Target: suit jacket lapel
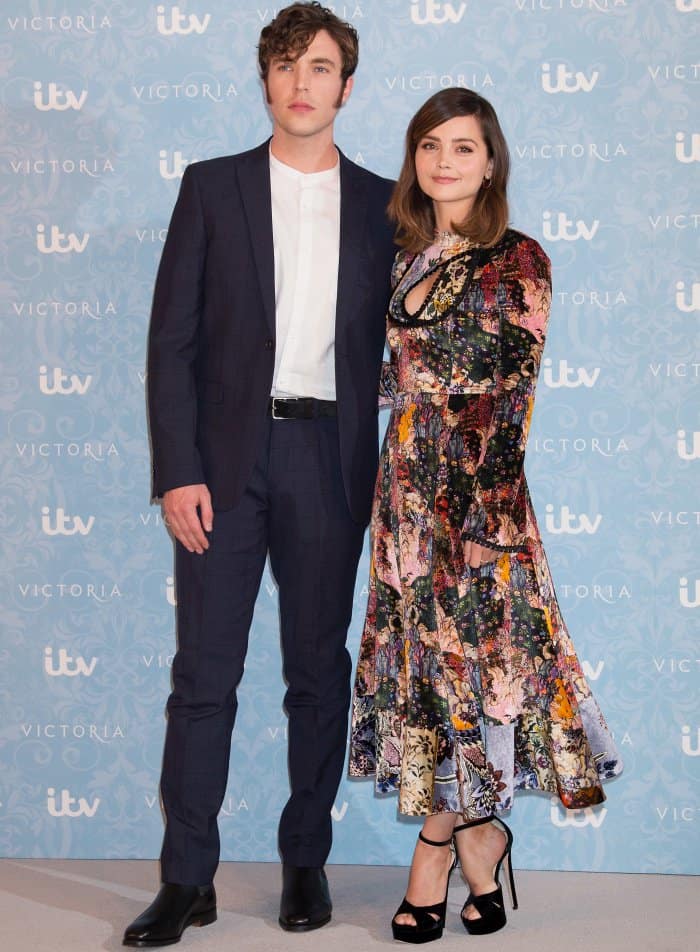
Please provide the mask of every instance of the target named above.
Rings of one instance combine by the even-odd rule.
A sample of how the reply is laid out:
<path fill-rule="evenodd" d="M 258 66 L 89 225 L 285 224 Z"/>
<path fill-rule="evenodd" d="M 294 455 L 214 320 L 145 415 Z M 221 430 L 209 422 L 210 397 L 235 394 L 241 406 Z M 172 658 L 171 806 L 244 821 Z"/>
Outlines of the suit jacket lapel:
<path fill-rule="evenodd" d="M 340 184 L 341 194 L 339 264 L 336 312 L 336 342 L 342 339 L 342 330 L 353 314 L 359 275 L 360 265 L 363 255 L 363 236 L 367 205 L 367 191 L 363 176 L 358 175 L 355 166 L 340 152 Z"/>
<path fill-rule="evenodd" d="M 274 257 L 268 140 L 260 146 L 250 152 L 244 161 L 240 163 L 238 173 L 241 195 L 247 221 L 262 297 L 263 308 L 272 336 L 275 334 L 275 294 Z"/>

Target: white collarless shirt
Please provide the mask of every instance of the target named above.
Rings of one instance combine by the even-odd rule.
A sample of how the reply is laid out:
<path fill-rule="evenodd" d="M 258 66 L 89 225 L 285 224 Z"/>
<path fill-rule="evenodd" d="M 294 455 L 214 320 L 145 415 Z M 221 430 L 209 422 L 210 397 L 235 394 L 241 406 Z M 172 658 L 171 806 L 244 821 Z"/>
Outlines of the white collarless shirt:
<path fill-rule="evenodd" d="M 275 275 L 276 325 L 276 351 L 271 396 L 313 397 L 332 401 L 336 398 L 334 347 L 340 236 L 340 162 L 331 169 L 315 173 L 302 173 L 281 162 L 270 153 L 270 168 Z"/>

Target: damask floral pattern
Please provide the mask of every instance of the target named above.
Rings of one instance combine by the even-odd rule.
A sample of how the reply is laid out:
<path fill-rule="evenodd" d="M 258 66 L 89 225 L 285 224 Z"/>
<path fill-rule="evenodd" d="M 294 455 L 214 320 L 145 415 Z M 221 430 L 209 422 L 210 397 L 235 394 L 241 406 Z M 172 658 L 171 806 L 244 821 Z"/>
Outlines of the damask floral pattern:
<path fill-rule="evenodd" d="M 618 774 L 622 766 L 609 732 L 584 676 L 559 609 L 523 471 L 524 455 L 548 318 L 551 289 L 549 260 L 536 241 L 510 229 L 495 248 L 481 250 L 462 240 L 446 248 L 437 243 L 416 256 L 400 251 L 395 262 L 387 328 L 391 357 L 383 372 L 380 402 L 393 406 L 377 479 L 372 522 L 370 592 L 354 690 L 350 772 L 354 777 L 374 774 L 378 792 L 399 792 L 399 811 L 414 816 L 450 810 L 471 819 L 511 808 L 514 790 L 527 788 L 556 794 L 567 808 L 587 807 L 605 799 L 600 781 Z M 497 550 L 495 562 L 471 569 L 464 553 L 469 540 Z M 411 289 L 434 281 L 421 307 L 413 313 L 405 303 Z"/>

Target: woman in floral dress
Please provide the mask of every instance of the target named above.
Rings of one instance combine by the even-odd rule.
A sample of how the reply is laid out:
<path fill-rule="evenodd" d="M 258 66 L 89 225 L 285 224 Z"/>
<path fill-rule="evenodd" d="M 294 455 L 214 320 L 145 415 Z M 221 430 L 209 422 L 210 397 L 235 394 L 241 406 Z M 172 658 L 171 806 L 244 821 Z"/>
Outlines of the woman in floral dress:
<path fill-rule="evenodd" d="M 408 127 L 404 164 L 389 208 L 403 249 L 396 256 L 388 318 L 390 361 L 383 370 L 382 399 L 393 406 L 377 478 L 373 515 L 370 592 L 354 691 L 350 775 L 375 775 L 378 792 L 398 791 L 400 812 L 426 818 L 414 855 L 406 898 L 391 923 L 395 939 L 426 942 L 442 935 L 453 841 L 470 890 L 461 918 L 469 933 L 492 932 L 506 924 L 499 875 L 503 862 L 510 873 L 511 832 L 498 817 L 511 808 L 515 789 L 533 789 L 556 795 L 571 810 L 603 801 L 601 782 L 622 769 L 611 736 L 583 674 L 559 609 L 522 467 L 550 306 L 550 262 L 537 241 L 507 227 L 508 150 L 492 106 L 475 92 L 457 88 L 438 92 L 423 105 Z"/>

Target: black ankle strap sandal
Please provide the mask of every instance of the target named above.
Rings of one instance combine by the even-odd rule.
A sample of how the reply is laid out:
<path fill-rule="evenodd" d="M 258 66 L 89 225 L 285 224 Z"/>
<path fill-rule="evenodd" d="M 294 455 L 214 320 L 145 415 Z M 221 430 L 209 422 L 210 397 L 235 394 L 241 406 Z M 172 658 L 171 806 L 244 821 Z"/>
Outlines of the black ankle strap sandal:
<path fill-rule="evenodd" d="M 444 929 L 446 912 L 447 894 L 449 883 L 449 877 L 456 864 L 456 853 L 448 873 L 448 881 L 446 885 L 445 897 L 443 901 L 429 906 L 416 906 L 408 901 L 405 897 L 392 919 L 392 933 L 395 940 L 416 944 L 428 942 L 441 938 Z M 439 847 L 449 846 L 454 850 L 453 836 L 444 841 L 436 841 L 426 838 L 421 831 L 418 838 L 424 843 L 430 846 Z M 395 921 L 396 917 L 405 914 L 411 915 L 415 920 L 415 924 L 400 924 Z"/>
<path fill-rule="evenodd" d="M 461 916 L 462 922 L 468 933 L 475 935 L 491 934 L 507 924 L 502 889 L 499 881 L 501 868 L 504 861 L 509 875 L 508 879 L 510 890 L 512 906 L 514 910 L 518 908 L 511 857 L 513 838 L 512 832 L 502 820 L 493 816 L 478 819 L 455 827 L 453 837 L 461 830 L 491 822 L 497 823 L 506 836 L 505 848 L 494 869 L 493 877 L 497 888 L 491 892 L 479 895 L 470 893 L 462 909 Z M 479 917 L 471 919 L 465 916 L 465 912 L 471 906 L 479 913 Z"/>

